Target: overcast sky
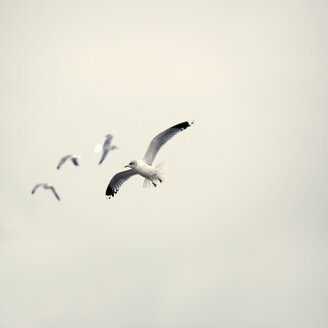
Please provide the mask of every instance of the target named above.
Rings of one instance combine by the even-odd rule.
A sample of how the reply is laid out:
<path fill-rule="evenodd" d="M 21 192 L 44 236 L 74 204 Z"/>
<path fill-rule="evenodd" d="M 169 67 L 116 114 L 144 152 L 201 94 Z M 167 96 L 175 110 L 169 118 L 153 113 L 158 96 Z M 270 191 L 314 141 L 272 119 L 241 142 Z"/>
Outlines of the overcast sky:
<path fill-rule="evenodd" d="M 211 0 L 179 1 L 89 0 L 42 1 L 2 0 L 0 4 L 0 147 L 2 155 L 0 180 L 0 328 L 132 328 L 229 328 L 250 327 L 323 328 L 328 326 L 327 301 L 328 292 L 327 223 L 328 209 L 327 170 L 328 104 L 327 87 L 327 1 L 243 1 Z M 131 160 L 141 158 L 153 136 L 174 124 L 195 119 L 195 124 L 171 140 L 158 154 L 157 162 L 166 161 L 171 173 L 159 188 L 142 189 L 142 177 L 132 177 L 112 200 L 105 199 L 105 190 L 112 176 Z M 114 135 L 113 141 L 120 149 L 111 152 L 101 167 L 93 148 L 109 133 Z M 57 172 L 56 166 L 61 156 L 70 153 L 82 154 L 80 168 L 67 163 Z M 41 189 L 32 197 L 31 190 L 38 182 L 52 182 L 63 200 L 59 203 L 50 192 Z"/>

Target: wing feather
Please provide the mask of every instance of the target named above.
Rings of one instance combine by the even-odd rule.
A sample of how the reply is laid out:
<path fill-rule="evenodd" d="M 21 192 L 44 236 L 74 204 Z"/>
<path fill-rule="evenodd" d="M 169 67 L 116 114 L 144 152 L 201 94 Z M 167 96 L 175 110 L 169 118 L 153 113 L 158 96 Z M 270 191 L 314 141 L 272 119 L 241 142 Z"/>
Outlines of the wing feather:
<path fill-rule="evenodd" d="M 76 157 L 72 157 L 71 160 L 72 161 L 74 165 L 78 166 L 79 165 L 78 158 Z"/>
<path fill-rule="evenodd" d="M 60 198 L 56 191 L 54 187 L 51 186 L 49 189 L 51 189 L 51 190 L 57 199 L 60 201 Z"/>
<path fill-rule="evenodd" d="M 107 155 L 111 147 L 111 142 L 113 138 L 113 136 L 112 135 L 108 135 L 105 140 L 103 146 L 103 151 L 102 156 L 100 160 L 98 165 L 99 165 L 103 162 Z"/>
<path fill-rule="evenodd" d="M 152 139 L 151 143 L 150 143 L 146 152 L 143 159 L 147 164 L 152 165 L 153 162 L 158 152 L 163 145 L 179 132 L 184 130 L 190 126 L 194 123 L 193 121 L 190 123 L 187 121 L 180 123 L 169 128 L 160 133 Z"/>
<path fill-rule="evenodd" d="M 98 164 L 99 165 L 103 162 L 107 155 L 109 151 L 110 150 L 103 150 L 102 156 Z"/>
<path fill-rule="evenodd" d="M 62 157 L 59 162 L 57 166 L 57 169 L 61 169 L 60 168 L 67 160 L 67 159 L 71 157 L 73 155 L 67 155 L 63 157 Z"/>
<path fill-rule="evenodd" d="M 36 184 L 32 191 L 32 194 L 36 193 L 35 192 L 39 187 L 44 185 L 44 183 L 38 183 L 40 184 Z"/>
<path fill-rule="evenodd" d="M 114 197 L 114 196 L 118 191 L 124 182 L 128 180 L 132 176 L 138 174 L 133 170 L 127 170 L 118 173 L 115 175 L 113 177 L 109 183 L 107 188 L 106 191 L 106 196 L 109 196 L 109 198 Z"/>

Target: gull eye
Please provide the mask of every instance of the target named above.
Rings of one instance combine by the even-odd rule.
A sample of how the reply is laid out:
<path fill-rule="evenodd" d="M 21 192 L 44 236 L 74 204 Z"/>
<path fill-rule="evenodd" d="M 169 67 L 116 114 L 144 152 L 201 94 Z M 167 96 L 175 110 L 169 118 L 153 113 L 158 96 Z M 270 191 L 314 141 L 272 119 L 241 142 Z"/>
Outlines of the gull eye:
<path fill-rule="evenodd" d="M 133 165 L 134 163 L 135 162 L 130 162 L 129 166 L 130 165 Z"/>

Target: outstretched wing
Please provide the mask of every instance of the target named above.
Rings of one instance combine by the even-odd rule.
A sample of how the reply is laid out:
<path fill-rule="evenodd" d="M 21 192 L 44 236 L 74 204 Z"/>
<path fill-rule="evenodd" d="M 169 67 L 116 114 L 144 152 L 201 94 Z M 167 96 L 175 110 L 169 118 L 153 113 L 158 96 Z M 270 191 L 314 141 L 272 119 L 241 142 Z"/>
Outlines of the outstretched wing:
<path fill-rule="evenodd" d="M 194 123 L 193 120 L 190 124 L 188 121 L 184 121 L 186 122 L 183 122 L 173 126 L 157 135 L 157 136 L 153 138 L 145 154 L 143 159 L 147 164 L 152 165 L 153 162 L 158 152 L 163 145 L 174 136 L 179 132 L 184 130 L 190 126 Z"/>
<path fill-rule="evenodd" d="M 54 187 L 53 187 L 48 188 L 52 191 L 56 198 L 60 201 L 60 198 L 56 191 Z"/>
<path fill-rule="evenodd" d="M 59 168 L 65 163 L 67 159 L 71 157 L 71 155 L 67 155 L 63 157 L 62 157 L 57 166 L 57 169 L 61 169 Z"/>
<path fill-rule="evenodd" d="M 112 135 L 108 135 L 105 141 L 104 142 L 103 147 L 103 151 L 102 156 L 100 160 L 98 165 L 99 165 L 103 162 L 107 155 L 110 149 L 111 145 L 112 137 L 113 139 Z"/>
<path fill-rule="evenodd" d="M 43 183 L 38 183 L 40 184 L 36 184 L 31 193 L 34 194 L 37 189 L 41 186 L 45 184 Z"/>
<path fill-rule="evenodd" d="M 102 156 L 100 160 L 98 165 L 99 165 L 103 162 L 107 155 L 109 151 L 108 148 L 107 150 L 103 150 Z"/>
<path fill-rule="evenodd" d="M 114 196 L 118 191 L 123 183 L 131 177 L 137 174 L 134 170 L 127 170 L 118 173 L 112 178 L 106 190 L 106 196 L 109 196 L 109 198 L 114 197 Z"/>
<path fill-rule="evenodd" d="M 76 157 L 72 157 L 71 160 L 72 161 L 74 165 L 78 166 L 79 165 L 78 158 Z"/>

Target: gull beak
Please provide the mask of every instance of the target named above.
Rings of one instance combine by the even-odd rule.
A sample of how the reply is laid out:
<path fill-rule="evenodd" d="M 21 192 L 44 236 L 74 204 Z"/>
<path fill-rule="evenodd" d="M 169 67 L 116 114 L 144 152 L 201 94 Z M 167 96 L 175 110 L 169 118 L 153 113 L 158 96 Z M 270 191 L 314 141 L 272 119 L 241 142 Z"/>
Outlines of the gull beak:
<path fill-rule="evenodd" d="M 129 165 L 125 165 L 124 168 L 130 167 L 129 166 Z"/>

